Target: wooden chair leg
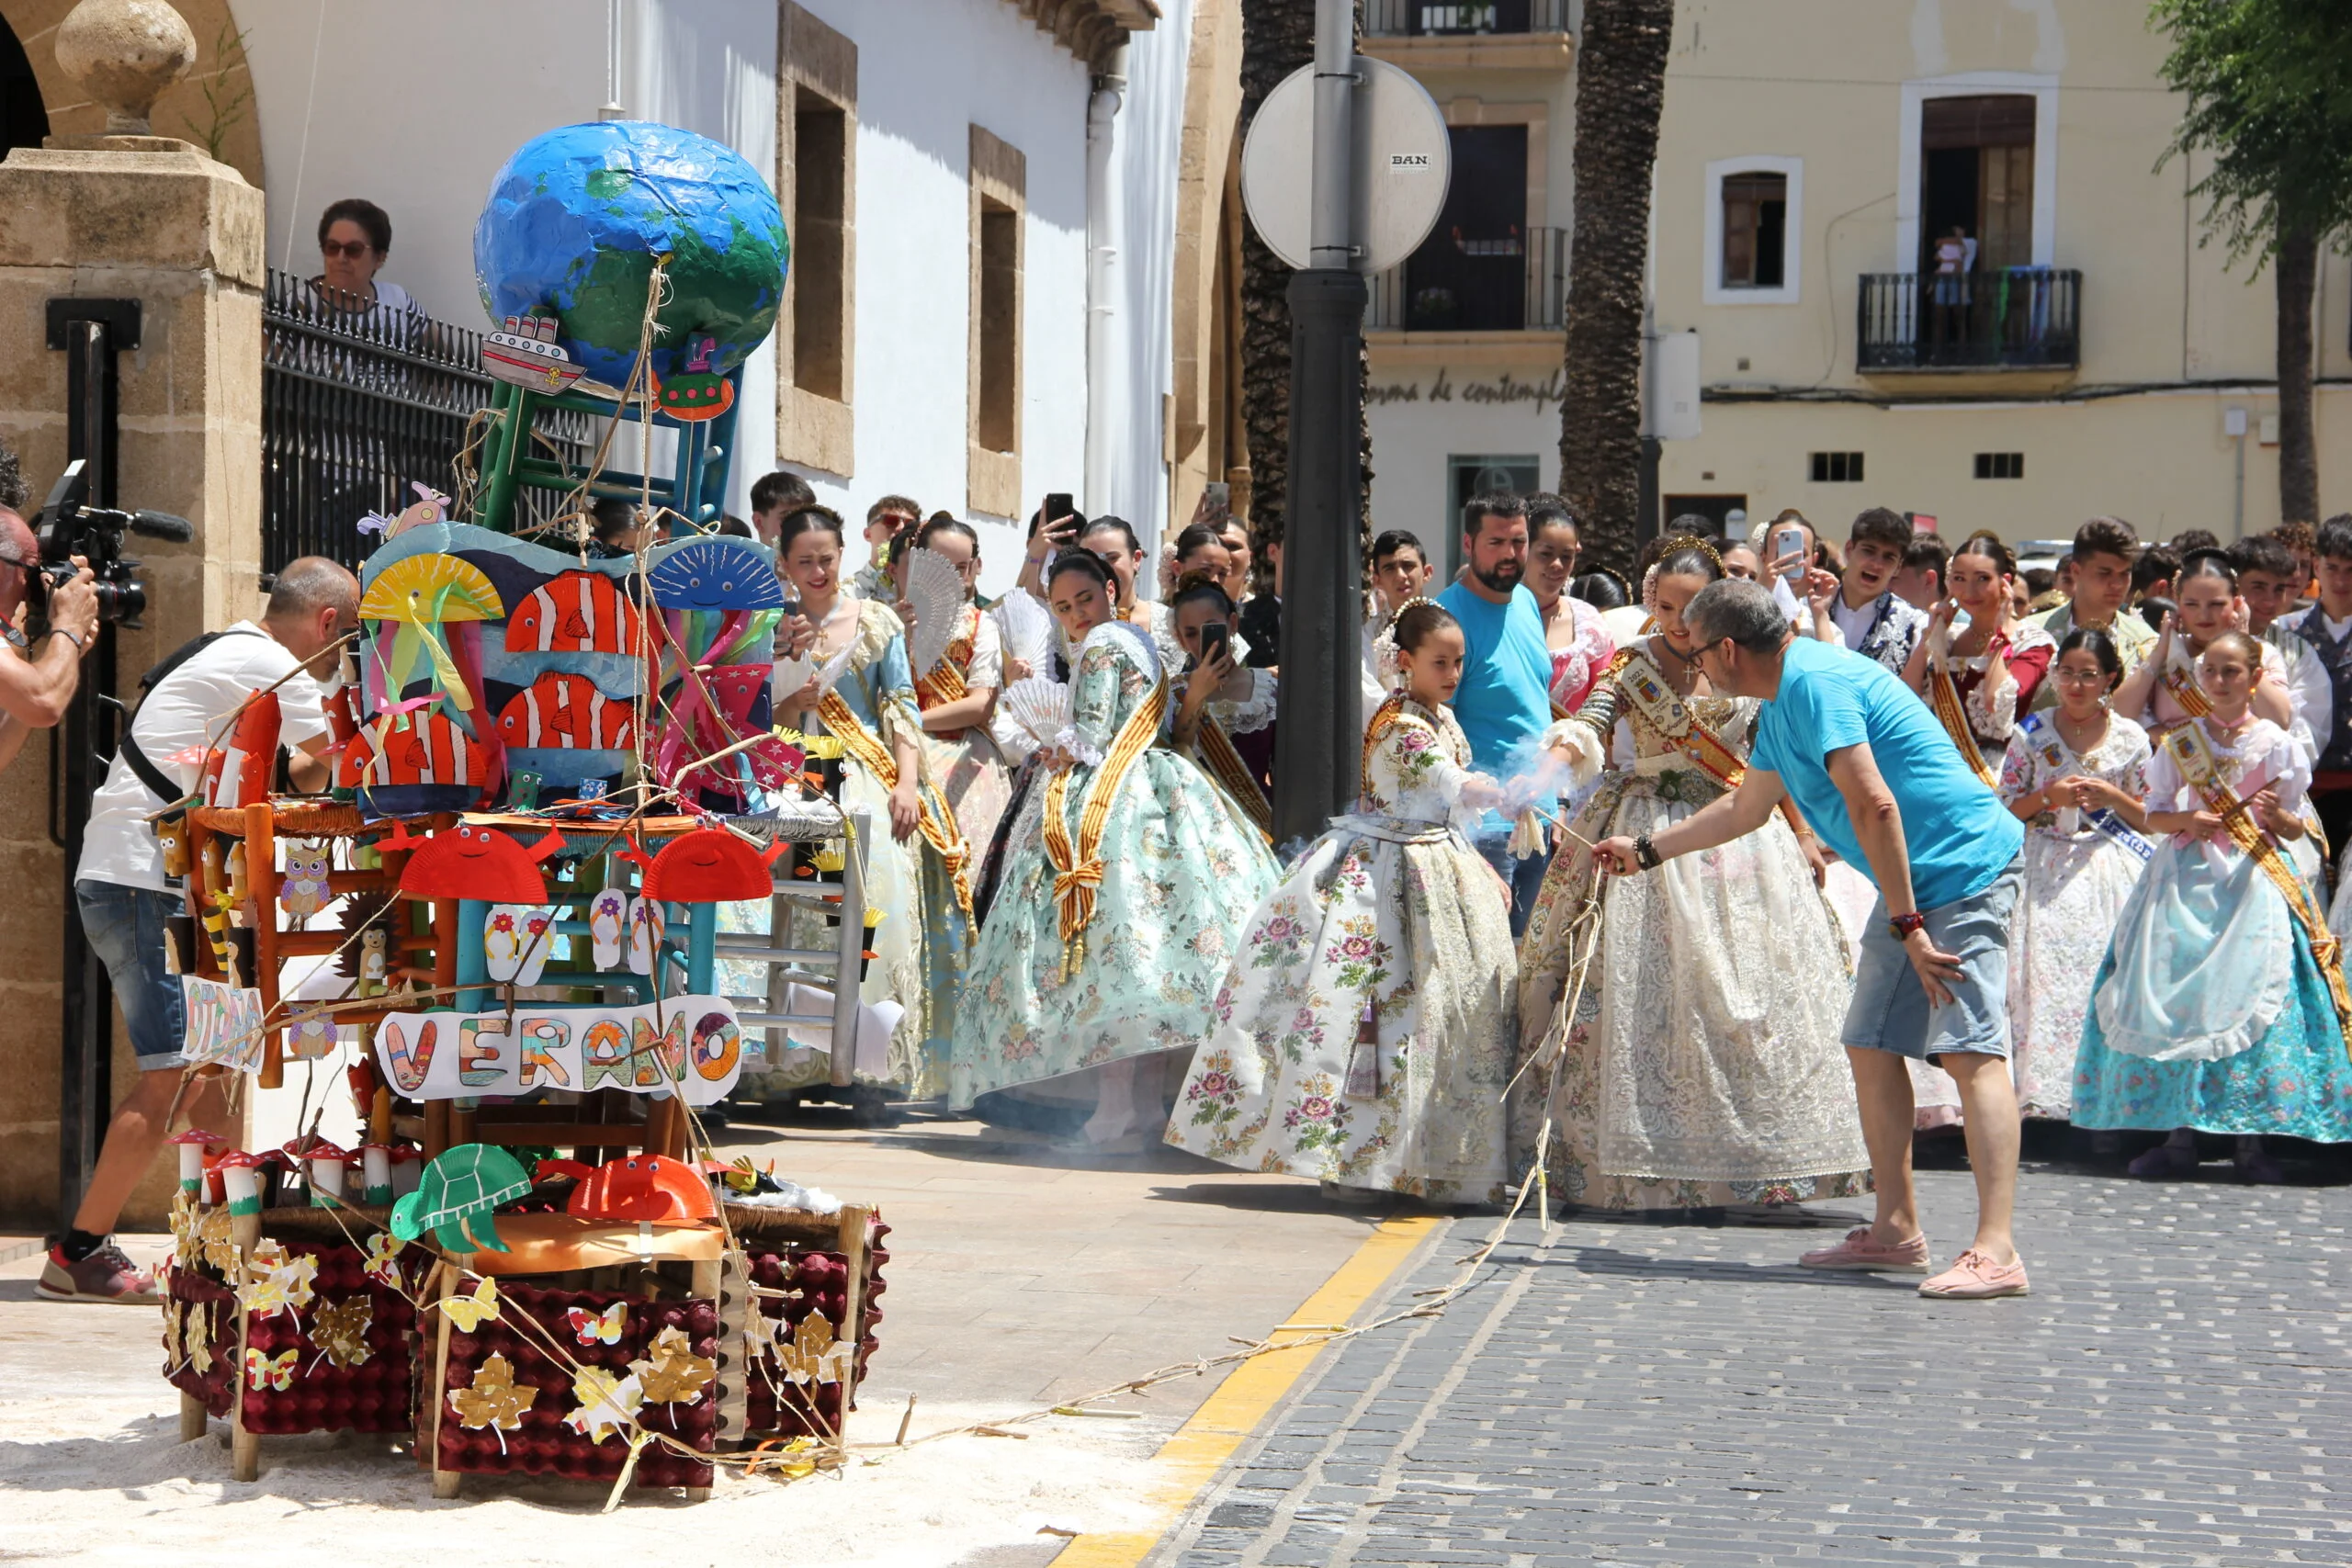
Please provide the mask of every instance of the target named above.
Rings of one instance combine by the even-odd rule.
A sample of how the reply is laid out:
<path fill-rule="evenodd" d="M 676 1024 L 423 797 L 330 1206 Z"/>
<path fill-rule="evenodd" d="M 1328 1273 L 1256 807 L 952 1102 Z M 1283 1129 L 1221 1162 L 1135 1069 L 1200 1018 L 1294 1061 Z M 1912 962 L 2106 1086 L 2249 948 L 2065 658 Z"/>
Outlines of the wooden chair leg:
<path fill-rule="evenodd" d="M 196 1396 L 182 1391 L 180 1404 L 180 1442 L 185 1443 L 198 1439 L 206 1436 L 209 1429 L 209 1411 L 204 1402 Z"/>

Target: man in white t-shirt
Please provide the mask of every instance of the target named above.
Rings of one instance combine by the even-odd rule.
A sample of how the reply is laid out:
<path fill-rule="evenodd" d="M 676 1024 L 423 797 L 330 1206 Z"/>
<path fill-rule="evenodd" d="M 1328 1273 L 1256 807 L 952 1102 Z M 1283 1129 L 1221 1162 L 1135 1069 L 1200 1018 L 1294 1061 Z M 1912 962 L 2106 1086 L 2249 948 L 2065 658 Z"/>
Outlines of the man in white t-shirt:
<path fill-rule="evenodd" d="M 280 570 L 261 622 L 243 621 L 203 644 L 161 679 L 140 705 L 129 728 L 130 741 L 96 793 L 74 879 L 86 939 L 107 967 L 140 1066 L 139 1077 L 118 1106 L 71 1228 L 52 1247 L 36 1291 L 48 1299 L 153 1302 L 154 1280 L 132 1265 L 110 1238 L 119 1210 L 164 1144 L 182 1076 L 185 1010 L 178 976 L 167 972 L 165 919 L 185 911 L 184 897 L 167 877 L 149 818 L 193 788 L 199 769 L 173 760 L 190 750 L 218 743 L 251 695 L 275 685 L 281 710 L 280 743 L 293 750 L 292 778 L 301 789 L 323 788 L 328 729 L 316 681 L 332 676 L 344 636 L 357 627 L 358 583 L 347 570 L 323 558 L 307 556 Z M 190 1126 L 224 1127 L 229 1116 L 223 1077 L 196 1078 L 181 1107 Z M 143 781 L 130 753 L 135 753 L 179 793 L 167 798 Z"/>

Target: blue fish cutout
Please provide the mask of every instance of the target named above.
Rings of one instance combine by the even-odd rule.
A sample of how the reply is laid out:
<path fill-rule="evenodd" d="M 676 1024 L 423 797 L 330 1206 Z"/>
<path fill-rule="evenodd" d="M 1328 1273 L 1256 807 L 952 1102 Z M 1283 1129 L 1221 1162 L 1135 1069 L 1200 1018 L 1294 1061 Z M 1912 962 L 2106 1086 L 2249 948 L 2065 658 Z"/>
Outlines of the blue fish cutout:
<path fill-rule="evenodd" d="M 766 553 L 752 542 L 731 536 L 686 540 L 663 548 L 648 574 L 656 605 L 664 610 L 763 610 L 782 608 L 786 601 L 775 570 Z"/>

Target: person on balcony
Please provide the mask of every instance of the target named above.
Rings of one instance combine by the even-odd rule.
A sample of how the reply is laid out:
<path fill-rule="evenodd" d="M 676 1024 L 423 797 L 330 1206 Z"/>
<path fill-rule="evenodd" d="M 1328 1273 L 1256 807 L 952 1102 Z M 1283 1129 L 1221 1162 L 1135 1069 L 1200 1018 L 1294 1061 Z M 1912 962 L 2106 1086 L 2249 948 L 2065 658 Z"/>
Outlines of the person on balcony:
<path fill-rule="evenodd" d="M 346 197 L 330 204 L 322 214 L 317 231 L 323 270 L 310 281 L 312 291 L 328 310 L 363 317 L 368 324 L 384 331 L 422 324 L 428 317 L 421 305 L 401 287 L 378 276 L 392 245 L 390 219 L 381 207 L 363 198 Z"/>

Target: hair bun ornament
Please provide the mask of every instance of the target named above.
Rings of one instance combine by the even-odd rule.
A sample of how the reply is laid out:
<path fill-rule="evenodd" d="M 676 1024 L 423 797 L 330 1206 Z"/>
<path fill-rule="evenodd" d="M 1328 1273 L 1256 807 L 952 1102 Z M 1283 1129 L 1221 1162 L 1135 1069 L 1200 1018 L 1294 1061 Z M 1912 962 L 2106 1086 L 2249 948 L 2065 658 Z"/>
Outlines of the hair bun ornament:
<path fill-rule="evenodd" d="M 1401 690 L 1401 649 L 1395 637 L 1396 629 L 1407 613 L 1418 606 L 1443 609 L 1437 601 L 1417 594 L 1399 606 L 1375 638 L 1374 646 L 1375 672 L 1385 690 Z"/>
<path fill-rule="evenodd" d="M 1657 612 L 1657 586 L 1659 573 L 1659 565 L 1654 561 L 1646 570 L 1644 575 L 1640 595 L 1640 605 L 1647 615 L 1655 617 Z"/>
<path fill-rule="evenodd" d="M 1183 572 L 1176 577 L 1173 583 L 1173 593 L 1182 593 L 1199 587 L 1216 587 L 1222 590 L 1223 584 L 1217 576 L 1207 570 L 1196 569 Z"/>

